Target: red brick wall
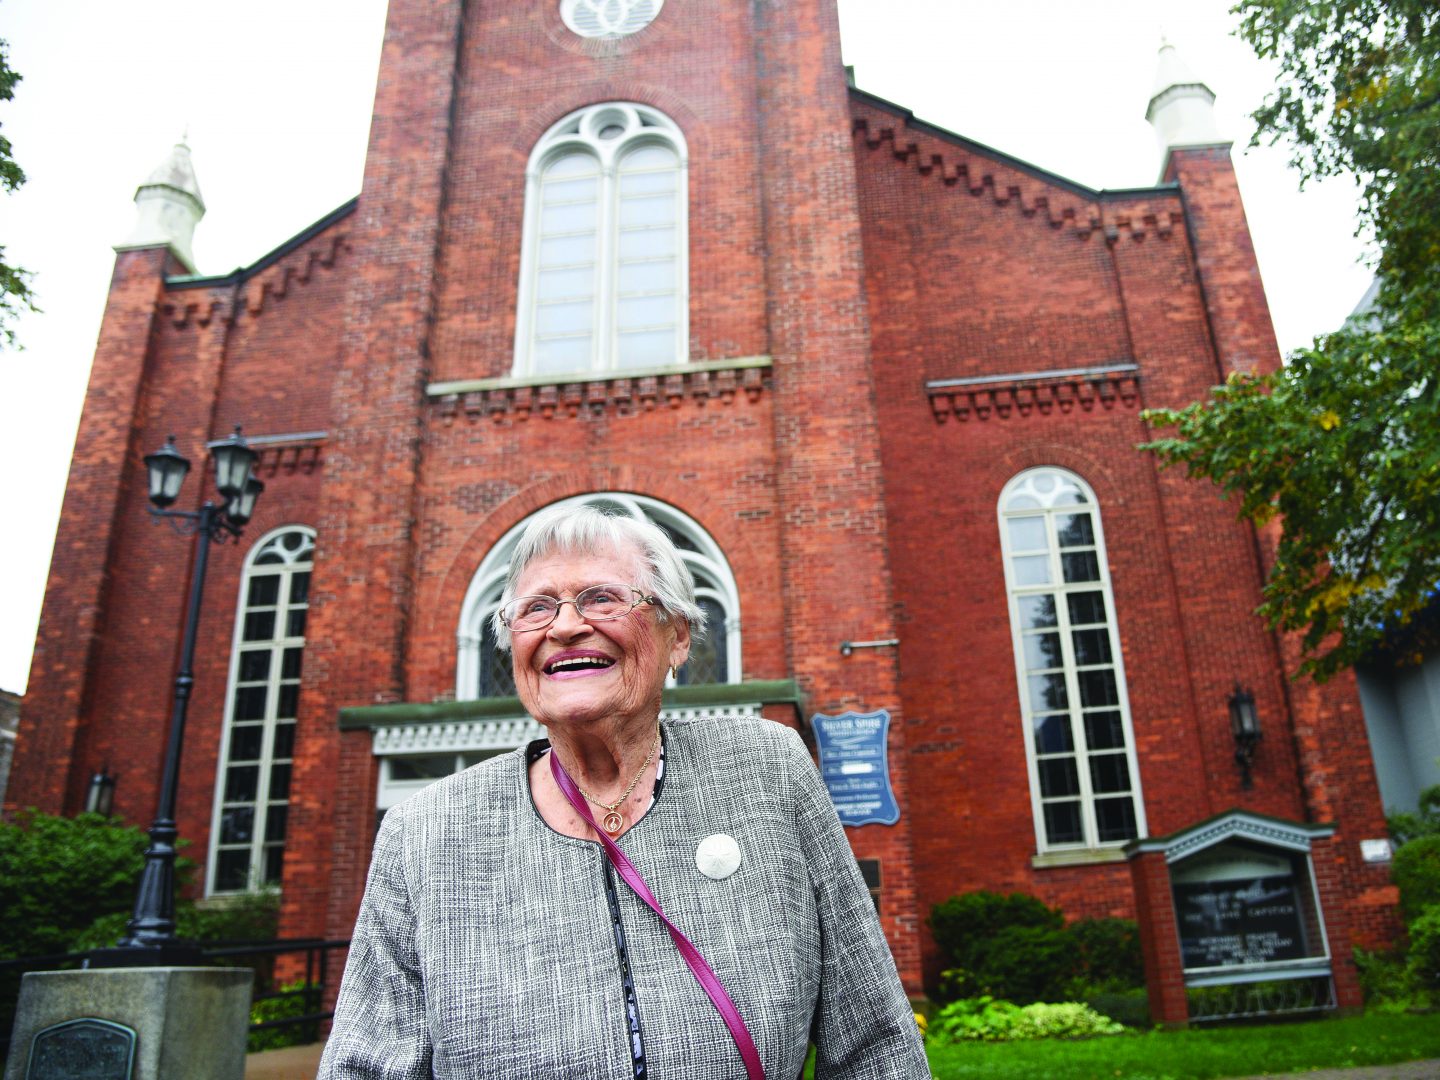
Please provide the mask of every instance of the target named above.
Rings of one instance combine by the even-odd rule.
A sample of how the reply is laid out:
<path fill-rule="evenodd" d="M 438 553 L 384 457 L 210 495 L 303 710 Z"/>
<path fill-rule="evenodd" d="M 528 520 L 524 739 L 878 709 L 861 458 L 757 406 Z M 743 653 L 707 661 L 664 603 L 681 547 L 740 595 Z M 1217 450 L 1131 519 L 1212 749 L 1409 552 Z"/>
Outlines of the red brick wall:
<path fill-rule="evenodd" d="M 956 892 L 982 887 L 1033 892 L 1074 916 L 1132 913 L 1129 873 L 1122 865 L 1033 868 L 1036 848 L 996 511 L 1004 483 L 1026 467 L 1051 464 L 1077 472 L 1095 488 L 1104 525 L 1149 832 L 1159 836 L 1233 806 L 1304 821 L 1308 807 L 1295 782 L 1301 753 L 1291 733 L 1314 727 L 1293 708 L 1282 649 L 1253 614 L 1263 574 L 1255 537 L 1209 489 L 1176 473 L 1159 474 L 1135 446 L 1149 436 L 1138 415 L 1140 406 L 1180 404 L 1201 396 L 1220 376 L 1216 342 L 1256 355 L 1273 337 L 1228 159 L 1209 157 L 1197 195 L 1161 190 L 1100 198 L 909 122 L 908 117 L 858 94 L 853 112 L 877 383 L 911 767 L 927 796 L 913 811 L 920 911 Z M 1085 408 L 1028 405 L 1002 384 L 986 413 L 972 411 L 963 419 L 927 400 L 925 382 L 1116 364 L 1138 365 L 1138 394 Z M 1254 789 L 1244 792 L 1234 762 L 1226 699 L 1237 681 L 1253 690 L 1268 735 L 1256 757 Z M 1379 806 L 1361 782 L 1355 802 Z M 1347 709 L 1347 690 L 1321 695 Z"/>
<path fill-rule="evenodd" d="M 35 756 L 18 771 L 25 779 L 11 788 L 16 803 L 70 813 L 81 807 L 88 775 L 106 767 L 117 779 L 115 811 L 129 822 L 147 825 L 154 815 L 195 541 L 150 519 L 142 456 L 173 434 L 193 469 L 175 509 L 194 509 L 214 492 L 204 445 L 243 420 L 251 437 L 322 430 L 338 325 L 339 275 L 330 253 L 312 261 L 311 251 L 334 252 L 337 236 L 319 236 L 247 283 L 204 288 L 166 289 L 164 253 L 157 250 L 119 255 L 114 282 L 51 571 L 51 600 L 42 620 L 41 641 L 53 638 L 57 646 L 36 652 L 22 745 Z M 314 524 L 322 451 L 313 444 L 307 449 L 267 447 L 258 470 L 267 487 L 244 537 L 213 549 L 197 638 L 195 678 L 184 743 L 177 818 L 190 858 L 203 864 L 208 840 L 239 580 L 245 554 L 254 541 L 281 524 Z M 84 681 L 70 748 L 61 750 L 56 737 L 68 728 L 60 689 Z M 247 303 L 278 281 L 286 281 L 290 307 Z M 112 507 L 81 499 L 98 470 L 105 473 Z M 123 317 L 129 320 L 130 352 L 110 329 Z M 82 617 L 98 629 L 88 642 L 72 630 Z M 89 548 L 107 537 L 102 574 Z M 83 604 L 78 595 L 98 583 L 103 589 Z M 129 379 L 133 401 L 116 392 Z"/>
<path fill-rule="evenodd" d="M 689 151 L 690 309 L 691 357 L 702 361 L 768 353 L 763 219 L 761 215 L 756 33 L 751 5 L 677 5 L 636 37 L 612 43 L 583 42 L 561 26 L 555 2 L 529 0 L 496 8 L 469 4 L 448 162 L 452 181 L 446 189 L 436 331 L 433 337 L 433 378 L 443 380 L 507 375 L 511 372 L 526 163 L 536 142 L 548 127 L 575 109 L 606 100 L 635 101 L 661 109 L 681 127 Z"/>
<path fill-rule="evenodd" d="M 134 422 L 142 395 L 147 351 L 163 272 L 178 265 L 163 249 L 123 252 L 117 258 L 79 429 L 56 540 L 7 793 L 6 808 L 33 806 L 51 813 L 73 811 L 82 799 L 87 775 L 74 758 L 77 739 L 91 720 L 91 667 L 106 638 L 109 594 L 115 575 L 109 561 L 122 511 L 122 486 L 136 476 Z"/>

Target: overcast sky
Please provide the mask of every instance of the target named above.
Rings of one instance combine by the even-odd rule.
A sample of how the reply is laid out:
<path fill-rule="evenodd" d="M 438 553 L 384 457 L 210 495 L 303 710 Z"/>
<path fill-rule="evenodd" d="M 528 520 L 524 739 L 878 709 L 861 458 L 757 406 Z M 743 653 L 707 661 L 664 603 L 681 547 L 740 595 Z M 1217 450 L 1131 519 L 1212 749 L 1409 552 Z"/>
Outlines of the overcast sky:
<path fill-rule="evenodd" d="M 0 502 L 7 512 L 0 540 L 0 688 L 23 691 L 73 442 L 117 243 L 130 234 L 134 191 L 186 129 L 208 213 L 196 232 L 194 250 L 201 273 L 221 274 L 251 262 L 359 192 L 384 16 L 385 0 L 27 0 L 2 0 L 0 35 L 10 43 L 10 65 L 24 76 L 13 102 L 0 106 L 0 124 L 30 182 L 0 203 L 0 239 L 8 260 L 33 270 L 44 314 L 26 317 L 18 327 L 25 351 L 0 353 Z M 1230 34 L 1234 21 L 1221 0 L 840 0 L 845 57 L 862 88 L 910 109 L 923 119 L 1094 188 L 1136 187 L 1156 182 L 1160 153 L 1145 117 L 1162 31 L 1216 94 L 1219 129 L 1236 143 L 1237 169 L 1282 349 L 1293 348 L 1336 326 L 1361 297 L 1369 280 L 1354 233 L 1355 188 L 1344 180 L 1299 191 L 1280 150 L 1244 151 L 1252 127 L 1246 118 L 1273 83 L 1273 74 Z M 154 534 L 182 560 L 189 548 L 166 530 Z"/>

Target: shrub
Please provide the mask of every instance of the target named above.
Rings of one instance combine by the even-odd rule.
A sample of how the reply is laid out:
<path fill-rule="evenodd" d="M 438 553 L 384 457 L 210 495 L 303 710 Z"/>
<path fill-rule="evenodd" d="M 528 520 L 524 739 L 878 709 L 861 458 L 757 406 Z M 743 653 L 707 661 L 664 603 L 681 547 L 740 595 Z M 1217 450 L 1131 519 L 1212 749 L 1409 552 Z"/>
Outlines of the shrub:
<path fill-rule="evenodd" d="M 278 932 L 279 892 L 273 889 L 198 903 L 184 897 L 176 902 L 176 938 L 188 941 L 217 942 L 248 942 L 273 940 Z M 124 934 L 132 910 L 128 902 L 125 909 L 100 916 L 75 938 L 72 948 L 77 951 L 114 945 Z"/>
<path fill-rule="evenodd" d="M 1138 925 L 1134 920 L 1108 917 L 1079 919 L 1069 925 L 1067 931 L 1076 946 L 1083 978 L 1088 987 L 1125 990 L 1145 985 Z"/>
<path fill-rule="evenodd" d="M 1079 1038 L 1122 1033 L 1124 1027 L 1084 1005 L 1076 1003 L 1034 1003 L 1023 1006 L 986 996 L 953 1002 L 941 1009 L 931 1021 L 928 1038 L 940 1043 L 952 1043 L 970 1040 L 998 1042 L 1050 1038 Z"/>
<path fill-rule="evenodd" d="M 1117 918 L 1080 919 L 1066 928 L 1062 913 L 1023 893 L 1000 894 L 979 891 L 955 896 L 932 909 L 930 924 L 937 942 L 953 963 L 942 973 L 933 995 L 941 1001 L 988 995 L 1020 1004 L 1084 998 L 1094 993 L 1130 991 L 1145 984 L 1136 922 Z"/>
<path fill-rule="evenodd" d="M 938 945 L 951 961 L 935 994 L 942 1001 L 985 994 L 1033 1002 L 1032 987 L 1048 987 L 1066 975 L 1071 965 L 1067 962 L 1064 973 L 1057 973 L 1052 959 L 1065 951 L 1057 943 L 1064 924 L 1063 915 L 1034 897 L 1021 893 L 1002 894 L 979 891 L 956 895 L 933 907 L 929 922 Z M 1022 956 L 1010 955 L 1010 950 L 1021 950 Z M 1003 947 L 997 940 L 1004 934 Z"/>
<path fill-rule="evenodd" d="M 1149 1028 L 1152 1023 L 1147 989 L 1143 986 L 1125 989 L 1110 989 L 1084 988 L 1072 998 L 1127 1027 L 1138 1028 Z"/>
<path fill-rule="evenodd" d="M 1392 865 L 1392 876 L 1400 891 L 1400 903 L 1402 914 L 1408 924 L 1418 918 L 1427 907 L 1440 903 L 1440 833 L 1420 837 L 1407 842 L 1396 851 Z"/>
<path fill-rule="evenodd" d="M 27 811 L 8 823 L 0 823 L 0 910 L 6 914 L 6 933 L 0 940 L 0 959 L 72 951 L 76 938 L 101 916 L 130 910 L 148 839 L 144 831 L 92 813 L 69 818 Z"/>
<path fill-rule="evenodd" d="M 285 996 L 269 997 L 254 1001 L 250 1011 L 250 1024 L 300 1017 L 318 1009 L 318 1004 L 312 999 L 315 995 L 305 993 L 307 986 L 304 978 L 275 988 L 276 992 Z M 316 1021 L 250 1032 L 247 1041 L 247 1049 L 249 1053 L 311 1043 L 319 1041 Z"/>
<path fill-rule="evenodd" d="M 1440 987 L 1440 903 L 1425 908 L 1409 925 L 1410 944 L 1407 959 L 1407 970 L 1417 985 L 1427 990 Z"/>
<path fill-rule="evenodd" d="M 1005 927 L 1024 926 L 1060 929 L 1064 924 L 1063 916 L 1035 897 L 1022 893 L 1001 894 L 985 891 L 975 891 L 951 897 L 933 908 L 929 921 L 937 945 L 953 962 L 952 966 L 973 969 L 976 965 L 977 955 L 995 934 Z"/>
<path fill-rule="evenodd" d="M 1378 1012 L 1392 1013 L 1408 1011 L 1418 1004 L 1414 982 L 1408 970 L 1403 950 L 1371 951 L 1357 948 L 1352 951 L 1366 1008 Z"/>
<path fill-rule="evenodd" d="M 1440 833 L 1440 785 L 1433 785 L 1419 794 L 1417 810 L 1413 812 L 1395 812 L 1387 816 L 1387 827 L 1396 845 L 1400 846 L 1420 837 Z"/>
<path fill-rule="evenodd" d="M 997 931 L 981 950 L 977 977 L 983 984 L 983 991 L 1021 1005 L 1035 1002 L 1060 1000 L 1066 996 L 1065 989 L 1077 973 L 1077 954 L 1066 930 L 1039 926 L 1007 926 Z"/>

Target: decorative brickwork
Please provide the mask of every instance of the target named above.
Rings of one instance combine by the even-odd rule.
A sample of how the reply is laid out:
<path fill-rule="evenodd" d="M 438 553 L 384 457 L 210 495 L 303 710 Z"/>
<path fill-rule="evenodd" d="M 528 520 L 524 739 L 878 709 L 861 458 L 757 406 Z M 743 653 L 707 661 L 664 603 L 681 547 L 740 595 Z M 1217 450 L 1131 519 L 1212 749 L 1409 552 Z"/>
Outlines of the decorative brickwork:
<path fill-rule="evenodd" d="M 1098 370 L 1094 372 L 1039 373 L 1009 377 L 1000 376 L 992 380 L 941 380 L 926 385 L 931 407 L 936 420 L 942 423 L 953 417 L 963 422 L 970 419 L 985 420 L 993 416 L 1004 420 L 1013 413 L 1023 417 L 1035 412 L 1045 417 L 1056 411 L 1064 416 L 1075 410 L 1090 412 L 1098 407 L 1107 410 L 1120 406 L 1133 409 L 1139 401 L 1139 378 L 1134 371 L 1135 365 L 1123 365 L 1127 370 Z"/>
<path fill-rule="evenodd" d="M 447 424 L 457 418 L 523 422 L 529 419 L 575 418 L 581 413 L 625 416 L 635 411 L 649 411 L 659 408 L 678 409 L 690 402 L 700 407 L 712 402 L 723 407 L 734 402 L 738 394 L 750 402 L 757 402 L 770 383 L 767 371 L 756 367 L 732 369 L 716 369 L 629 378 L 622 376 L 600 380 L 541 382 L 536 385 L 505 385 L 438 395 L 438 411 Z"/>

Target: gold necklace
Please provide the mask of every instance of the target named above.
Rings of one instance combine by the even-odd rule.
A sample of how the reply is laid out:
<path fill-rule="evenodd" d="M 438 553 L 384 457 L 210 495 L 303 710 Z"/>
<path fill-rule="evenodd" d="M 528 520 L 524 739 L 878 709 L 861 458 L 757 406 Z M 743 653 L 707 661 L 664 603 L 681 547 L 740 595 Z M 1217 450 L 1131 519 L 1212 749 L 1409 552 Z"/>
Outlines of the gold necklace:
<path fill-rule="evenodd" d="M 576 787 L 587 801 L 607 811 L 601 821 L 602 826 L 610 836 L 615 837 L 626 826 L 626 817 L 618 810 L 633 791 L 653 760 L 660 744 L 660 734 L 657 726 L 656 740 L 640 769 L 618 799 L 608 804 L 594 797 L 576 782 Z"/>

